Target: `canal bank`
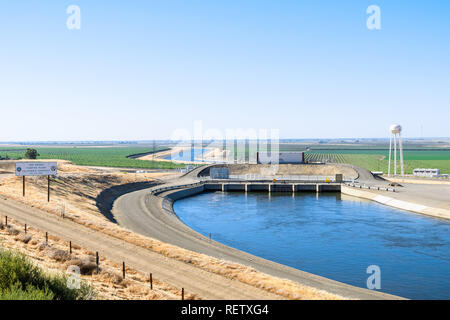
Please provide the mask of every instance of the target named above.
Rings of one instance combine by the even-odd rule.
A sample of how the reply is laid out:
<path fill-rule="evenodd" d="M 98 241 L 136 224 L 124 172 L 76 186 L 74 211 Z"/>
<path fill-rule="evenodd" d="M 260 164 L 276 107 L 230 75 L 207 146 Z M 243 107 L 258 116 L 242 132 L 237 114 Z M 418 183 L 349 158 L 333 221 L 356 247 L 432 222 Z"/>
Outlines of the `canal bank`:
<path fill-rule="evenodd" d="M 436 189 L 435 191 L 443 193 L 442 196 L 442 200 L 438 199 L 432 202 L 436 207 L 432 206 L 429 199 L 426 199 L 422 193 L 422 195 L 408 194 L 408 190 L 394 193 L 384 193 L 374 190 L 365 190 L 347 186 L 342 184 L 341 193 L 373 201 L 392 207 L 436 218 L 450 220 L 450 210 L 444 207 L 450 206 L 450 195 L 449 193 L 447 203 L 445 200 L 445 196 L 448 191 Z M 427 190 L 431 187 L 426 186 L 422 186 L 421 189 L 425 189 L 429 192 L 433 192 L 434 190 Z"/>
<path fill-rule="evenodd" d="M 141 190 L 124 195 L 115 202 L 113 212 L 115 218 L 119 224 L 134 231 L 161 241 L 172 244 L 191 251 L 196 252 L 225 261 L 229 261 L 251 267 L 260 272 L 277 278 L 290 280 L 305 286 L 350 299 L 402 299 L 393 295 L 357 287 L 302 271 L 285 265 L 261 258 L 257 256 L 225 245 L 214 240 L 214 236 L 210 239 L 185 225 L 178 217 L 173 210 L 173 204 L 177 200 L 201 193 L 205 190 L 203 185 L 185 184 L 178 187 L 168 184 L 168 186 L 154 188 L 161 190 L 156 194 L 151 194 L 146 190 Z"/>
<path fill-rule="evenodd" d="M 356 287 L 298 270 L 230 247 L 210 239 L 186 226 L 177 216 L 173 209 L 174 201 L 212 190 L 233 190 L 244 192 L 247 184 L 247 192 L 249 183 L 240 183 L 232 182 L 230 187 L 224 187 L 224 183 L 211 185 L 211 181 L 206 182 L 200 173 L 211 167 L 198 168 L 176 180 L 169 181 L 163 185 L 149 190 L 143 190 L 122 196 L 115 204 L 115 216 L 120 224 L 134 231 L 177 246 L 223 260 L 235 262 L 252 267 L 261 272 L 283 279 L 288 279 L 321 290 L 352 299 L 396 299 L 400 297 Z M 276 191 L 292 192 L 292 184 L 276 183 L 281 187 Z M 268 185 L 274 184 L 266 181 L 260 187 L 264 193 L 269 191 Z M 317 183 L 309 183 L 307 188 L 311 188 L 317 191 Z M 319 192 L 324 192 L 323 188 L 319 188 Z M 305 172 L 295 172 L 300 175 Z M 398 193 L 388 192 L 392 195 Z"/>

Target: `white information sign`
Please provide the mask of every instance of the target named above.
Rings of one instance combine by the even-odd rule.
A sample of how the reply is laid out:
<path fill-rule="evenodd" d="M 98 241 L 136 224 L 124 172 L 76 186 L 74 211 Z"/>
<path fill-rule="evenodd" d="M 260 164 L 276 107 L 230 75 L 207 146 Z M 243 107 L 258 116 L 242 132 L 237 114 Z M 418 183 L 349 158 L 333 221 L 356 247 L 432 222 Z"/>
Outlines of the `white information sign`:
<path fill-rule="evenodd" d="M 57 162 L 16 162 L 16 166 L 15 175 L 18 176 L 48 176 L 53 175 L 51 176 L 57 175 Z"/>

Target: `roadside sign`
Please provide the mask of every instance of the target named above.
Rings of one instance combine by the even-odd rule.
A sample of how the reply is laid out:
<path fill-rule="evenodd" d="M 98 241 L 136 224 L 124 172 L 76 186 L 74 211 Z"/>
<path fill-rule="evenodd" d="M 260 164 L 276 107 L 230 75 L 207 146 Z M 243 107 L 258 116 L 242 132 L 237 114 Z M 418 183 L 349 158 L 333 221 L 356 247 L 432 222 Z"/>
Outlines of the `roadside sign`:
<path fill-rule="evenodd" d="M 53 176 L 57 175 L 57 162 L 16 162 L 16 166 L 15 175 L 18 176 Z"/>

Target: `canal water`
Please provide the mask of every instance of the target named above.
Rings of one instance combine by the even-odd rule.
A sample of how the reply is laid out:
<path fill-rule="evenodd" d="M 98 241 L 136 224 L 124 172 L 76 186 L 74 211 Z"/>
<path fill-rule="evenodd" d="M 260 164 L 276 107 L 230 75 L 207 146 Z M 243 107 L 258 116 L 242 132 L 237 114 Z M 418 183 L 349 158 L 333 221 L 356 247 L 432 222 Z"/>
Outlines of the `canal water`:
<path fill-rule="evenodd" d="M 196 148 L 192 148 L 194 149 L 188 149 L 182 150 L 178 152 L 174 152 L 168 155 L 163 159 L 167 160 L 184 161 L 194 162 L 194 161 L 198 162 L 202 162 L 202 156 L 204 156 L 208 151 L 208 149 Z"/>
<path fill-rule="evenodd" d="M 186 225 L 206 236 L 211 233 L 214 240 L 255 255 L 315 274 L 353 285 L 366 288 L 368 276 L 367 268 L 372 265 L 379 266 L 381 273 L 381 291 L 413 299 L 450 299 L 450 222 L 395 209 L 372 202 L 335 193 L 298 193 L 293 196 L 289 194 L 245 193 L 210 192 L 174 202 L 174 211 Z"/>

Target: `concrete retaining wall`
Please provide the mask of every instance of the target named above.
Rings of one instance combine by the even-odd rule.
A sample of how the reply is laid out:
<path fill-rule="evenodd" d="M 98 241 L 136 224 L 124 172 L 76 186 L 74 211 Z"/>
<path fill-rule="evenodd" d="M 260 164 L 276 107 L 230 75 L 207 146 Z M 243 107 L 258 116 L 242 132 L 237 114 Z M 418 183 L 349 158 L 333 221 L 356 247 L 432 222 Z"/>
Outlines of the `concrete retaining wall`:
<path fill-rule="evenodd" d="M 192 196 L 203 192 L 204 190 L 204 186 L 198 186 L 196 187 L 188 188 L 184 189 L 176 190 L 178 191 L 169 194 L 166 198 L 168 198 L 173 201 Z"/>
<path fill-rule="evenodd" d="M 388 206 L 421 214 L 435 217 L 445 219 L 450 219 L 450 211 L 445 209 L 430 207 L 410 202 L 400 200 L 368 191 L 365 191 L 342 185 L 341 190 L 342 193 L 348 195 L 362 198 L 374 201 Z"/>

